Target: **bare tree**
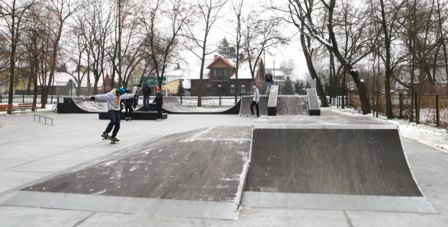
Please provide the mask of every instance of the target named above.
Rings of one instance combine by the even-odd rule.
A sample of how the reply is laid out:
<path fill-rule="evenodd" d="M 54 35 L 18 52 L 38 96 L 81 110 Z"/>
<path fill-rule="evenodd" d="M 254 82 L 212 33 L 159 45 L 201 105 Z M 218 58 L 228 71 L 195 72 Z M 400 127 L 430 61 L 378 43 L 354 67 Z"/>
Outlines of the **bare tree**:
<path fill-rule="evenodd" d="M 306 15 L 310 15 L 312 10 L 313 10 L 312 6 L 307 6 L 306 11 L 308 12 L 305 14 L 300 10 L 298 10 L 294 4 L 290 4 L 289 9 L 285 11 L 290 15 L 289 16 L 290 20 L 286 20 L 290 23 L 294 24 L 298 29 L 300 33 L 300 40 L 303 52 L 311 78 L 316 80 L 316 87 L 317 93 L 320 98 L 323 107 L 327 107 L 329 106 L 327 98 L 323 88 L 323 85 L 321 79 L 318 75 L 313 60 L 315 57 L 316 50 L 312 43 L 312 38 L 305 33 L 304 19 L 303 17 Z M 284 11 L 278 8 L 274 8 L 280 11 Z M 303 19 L 297 19 L 301 18 Z"/>
<path fill-rule="evenodd" d="M 239 71 L 240 61 L 242 60 L 241 57 L 240 53 L 242 48 L 242 12 L 244 4 L 244 0 L 232 0 L 232 6 L 235 14 L 236 24 L 236 37 L 235 41 L 236 59 L 236 68 L 235 77 L 236 85 L 235 98 L 235 102 L 236 104 L 240 95 L 240 87 L 238 77 L 239 79 Z"/>
<path fill-rule="evenodd" d="M 322 0 L 315 2 L 312 0 L 294 0 L 289 3 L 294 6 L 294 8 L 302 13 L 303 17 L 298 18 L 306 29 L 305 32 L 311 37 L 318 41 L 332 52 L 344 68 L 346 72 L 351 72 L 352 78 L 358 89 L 358 93 L 361 101 L 361 107 L 363 114 L 367 114 L 371 112 L 371 109 L 367 94 L 366 86 L 361 79 L 358 71 L 354 69 L 354 62 L 351 62 L 344 53 L 339 44 L 340 37 L 338 37 L 337 29 L 338 25 L 335 19 L 340 9 L 337 7 L 336 0 Z M 320 21 L 326 25 L 326 30 L 324 31 L 318 30 L 319 26 L 315 24 L 315 19 L 321 17 Z M 312 6 L 324 10 L 319 12 L 313 11 L 310 12 L 305 9 Z"/>
<path fill-rule="evenodd" d="M 281 45 L 287 44 L 289 40 L 282 33 L 279 29 L 281 25 L 282 20 L 280 18 L 274 17 L 264 19 L 260 19 L 257 15 L 261 12 L 252 12 L 245 23 L 243 33 L 243 44 L 242 48 L 246 55 L 247 60 L 248 60 L 251 73 L 253 79 L 255 79 L 255 72 L 257 65 L 260 60 L 263 53 L 267 52 L 269 53 L 271 49 Z"/>
<path fill-rule="evenodd" d="M 401 28 L 400 19 L 400 12 L 406 1 L 399 2 L 398 5 L 392 5 L 386 6 L 384 0 L 380 0 L 380 15 L 379 19 L 382 27 L 382 40 L 384 43 L 383 47 L 385 55 L 380 55 L 385 63 L 385 83 L 386 105 L 386 115 L 389 119 L 393 118 L 391 95 L 390 91 L 391 89 L 391 81 L 393 74 L 393 64 L 392 60 L 393 56 L 392 49 L 392 43 L 395 37 L 397 30 Z"/>
<path fill-rule="evenodd" d="M 35 1 L 34 0 L 26 2 L 18 3 L 18 1 L 14 0 L 11 2 L 7 2 L 3 0 L 0 3 L 2 8 L 1 9 L 0 15 L 4 23 L 0 23 L 6 27 L 6 29 L 0 29 L 1 35 L 5 37 L 8 41 L 10 45 L 9 58 L 9 91 L 8 104 L 13 104 L 14 87 L 14 83 L 16 75 L 16 63 L 17 59 L 16 52 L 19 44 L 22 31 L 22 20 L 26 12 L 31 8 Z M 9 108 L 6 113 L 11 114 L 11 110 Z"/>
<path fill-rule="evenodd" d="M 448 3 L 445 1 L 440 2 L 440 0 L 436 0 L 437 10 L 436 9 L 437 15 L 437 27 L 439 39 L 441 40 L 442 49 L 444 62 L 445 62 L 445 69 L 446 79 L 448 82 L 448 32 L 445 28 L 445 31 L 444 28 L 443 24 L 448 20 L 446 12 L 448 11 L 447 7 Z"/>
<path fill-rule="evenodd" d="M 113 17 L 111 8 L 107 9 L 108 1 L 106 0 L 92 0 L 88 7 L 84 7 L 75 20 L 73 27 L 78 30 L 83 39 L 79 41 L 85 45 L 86 59 L 85 59 L 87 66 L 88 74 L 93 73 L 94 78 L 93 85 L 93 93 L 97 95 L 98 89 L 98 82 L 104 78 L 104 74 L 106 63 L 106 57 L 107 53 L 106 50 L 108 46 L 108 41 L 112 33 Z M 87 80 L 89 91 L 90 93 L 90 76 L 88 75 Z M 105 84 L 103 82 L 103 92 L 105 88 Z"/>
<path fill-rule="evenodd" d="M 41 90 L 42 92 L 41 100 L 42 102 L 42 108 L 46 108 L 45 107 L 48 101 L 48 97 L 50 93 L 54 80 L 55 72 L 56 72 L 60 54 L 60 44 L 65 25 L 68 19 L 69 18 L 78 11 L 79 8 L 83 6 L 82 2 L 74 0 L 49 0 L 43 2 L 39 5 L 42 17 L 37 17 L 38 21 L 36 22 L 41 24 L 45 28 L 48 33 L 47 44 L 46 43 L 49 59 L 48 65 L 49 73 L 48 78 L 42 82 Z"/>
<path fill-rule="evenodd" d="M 196 53 L 192 47 L 187 47 L 201 60 L 200 74 L 199 76 L 200 80 L 198 88 L 198 99 L 197 103 L 198 107 L 202 106 L 203 84 L 203 72 L 205 68 L 205 62 L 206 56 L 214 52 L 214 50 L 209 52 L 208 40 L 211 30 L 213 26 L 220 17 L 220 12 L 224 6 L 227 2 L 227 0 L 222 1 L 214 0 L 197 0 L 198 14 L 198 20 L 201 20 L 202 24 L 202 31 L 193 30 L 193 27 L 187 27 L 190 39 L 194 42 L 195 47 L 199 48 L 200 53 Z"/>
<path fill-rule="evenodd" d="M 73 28 L 71 32 L 75 35 L 73 43 L 74 44 L 71 49 L 71 56 L 69 57 L 69 61 L 73 63 L 76 67 L 72 70 L 68 70 L 67 73 L 70 74 L 73 79 L 76 83 L 77 85 L 76 90 L 76 94 L 77 96 L 81 95 L 82 82 L 87 72 L 86 68 L 82 66 L 83 58 L 83 57 L 87 50 L 87 45 L 83 42 L 86 40 L 84 40 L 82 35 L 83 29 L 78 30 L 77 28 Z"/>
<path fill-rule="evenodd" d="M 127 86 L 128 81 L 135 69 L 142 59 L 141 57 L 143 40 L 140 19 L 138 15 L 144 4 L 142 1 L 139 5 L 137 2 L 122 0 L 117 0 L 114 12 L 116 13 L 115 18 L 116 18 L 115 22 L 114 35 L 112 38 L 111 45 L 108 49 L 108 55 L 112 64 L 111 84 L 113 88 L 114 86 L 116 76 L 118 76 L 118 82 L 119 86 Z"/>
<path fill-rule="evenodd" d="M 176 57 L 179 46 L 178 44 L 182 29 L 190 24 L 192 20 L 191 19 L 194 12 L 192 7 L 188 5 L 182 0 L 155 0 L 151 5 L 149 14 L 149 18 L 143 18 L 141 19 L 145 26 L 146 34 L 144 45 L 147 49 L 147 54 L 149 58 L 149 63 L 153 68 L 158 80 L 158 87 L 162 88 L 162 78 L 165 74 L 169 62 Z"/>
<path fill-rule="evenodd" d="M 25 33 L 24 37 L 21 42 L 24 48 L 24 53 L 23 57 L 29 66 L 30 70 L 30 77 L 28 81 L 29 89 L 31 88 L 31 83 L 33 86 L 33 103 L 36 104 L 37 102 L 38 88 L 38 80 L 41 69 L 40 67 L 45 58 L 42 50 L 44 45 L 45 38 L 45 31 L 36 23 L 34 23 L 36 14 L 35 13 L 35 9 L 31 8 L 30 12 L 25 17 L 26 22 Z"/>

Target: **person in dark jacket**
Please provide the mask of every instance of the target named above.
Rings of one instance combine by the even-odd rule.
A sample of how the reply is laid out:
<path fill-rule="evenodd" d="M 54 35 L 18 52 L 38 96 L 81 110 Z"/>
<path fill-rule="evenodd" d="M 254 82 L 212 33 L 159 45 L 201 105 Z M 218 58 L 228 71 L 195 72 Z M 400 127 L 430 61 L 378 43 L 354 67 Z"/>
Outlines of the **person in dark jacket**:
<path fill-rule="evenodd" d="M 135 96 L 127 99 L 122 99 L 121 101 L 123 104 L 125 108 L 125 121 L 132 120 L 132 117 L 134 110 L 133 108 L 135 108 Z M 130 92 L 129 90 L 125 90 L 127 91 L 125 92 L 129 94 Z"/>
<path fill-rule="evenodd" d="M 151 90 L 149 86 L 145 83 L 143 86 L 142 90 L 143 98 L 143 106 L 145 110 L 147 110 L 149 106 L 149 102 Z"/>
<path fill-rule="evenodd" d="M 160 121 L 163 120 L 162 108 L 163 104 L 163 96 L 161 92 L 159 87 L 156 87 L 156 92 L 157 92 L 155 97 L 153 101 L 156 105 L 158 114 L 158 119 L 156 120 Z"/>
<path fill-rule="evenodd" d="M 271 86 L 272 84 L 273 86 L 273 77 L 271 73 L 269 71 L 265 76 L 265 87 L 266 95 L 269 95 L 270 90 Z"/>

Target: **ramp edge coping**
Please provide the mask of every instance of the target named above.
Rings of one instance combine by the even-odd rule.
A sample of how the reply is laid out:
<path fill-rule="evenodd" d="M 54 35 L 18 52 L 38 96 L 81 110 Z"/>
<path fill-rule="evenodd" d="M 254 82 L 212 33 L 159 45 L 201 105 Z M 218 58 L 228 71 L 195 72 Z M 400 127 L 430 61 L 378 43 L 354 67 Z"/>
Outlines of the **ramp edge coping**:
<path fill-rule="evenodd" d="M 323 125 L 324 124 L 267 124 L 257 123 L 259 124 L 254 124 L 254 129 L 359 129 L 376 130 L 374 129 L 383 130 L 397 130 L 400 128 L 396 125 L 390 124 L 355 124 L 351 125 L 345 124 L 330 124 L 332 125 L 327 124 Z"/>
<path fill-rule="evenodd" d="M 34 207 L 54 209 L 63 209 L 102 212 L 119 213 L 160 215 L 178 217 L 188 217 L 199 218 L 236 220 L 238 209 L 238 205 L 236 201 L 207 201 L 160 199 L 151 198 L 129 197 L 94 195 L 59 193 L 42 192 L 20 191 L 18 193 L 2 203 L 3 206 L 13 206 Z"/>
<path fill-rule="evenodd" d="M 332 210 L 368 211 L 385 212 L 399 212 L 410 213 L 433 214 L 437 214 L 438 213 L 429 201 L 424 197 L 392 196 L 349 195 L 327 194 L 309 194 L 289 193 L 267 192 L 252 192 L 246 191 L 244 193 L 243 200 L 241 205 L 251 207 L 275 208 L 296 209 Z"/>

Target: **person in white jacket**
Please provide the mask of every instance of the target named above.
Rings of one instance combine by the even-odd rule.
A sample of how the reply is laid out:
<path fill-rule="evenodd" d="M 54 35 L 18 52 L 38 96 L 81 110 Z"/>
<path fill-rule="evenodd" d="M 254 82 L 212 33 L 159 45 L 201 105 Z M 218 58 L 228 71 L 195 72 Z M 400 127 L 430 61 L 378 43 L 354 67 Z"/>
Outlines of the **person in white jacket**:
<path fill-rule="evenodd" d="M 254 108 L 254 105 L 256 110 L 257 116 L 258 118 L 259 116 L 259 108 L 260 94 L 258 88 L 254 85 L 252 88 L 253 93 L 253 97 L 252 102 L 250 106 L 251 112 L 253 116 L 254 114 L 253 106 Z"/>
<path fill-rule="evenodd" d="M 121 114 L 121 99 L 133 98 L 135 94 L 125 94 L 126 90 L 122 87 L 117 89 L 113 89 L 109 93 L 97 95 L 90 97 L 90 100 L 95 101 L 95 100 L 106 101 L 107 103 L 107 108 L 110 121 L 105 130 L 101 136 L 104 138 L 109 138 L 113 141 L 120 141 L 116 137 L 120 128 Z M 109 134 L 112 130 L 112 134 L 110 137 Z"/>

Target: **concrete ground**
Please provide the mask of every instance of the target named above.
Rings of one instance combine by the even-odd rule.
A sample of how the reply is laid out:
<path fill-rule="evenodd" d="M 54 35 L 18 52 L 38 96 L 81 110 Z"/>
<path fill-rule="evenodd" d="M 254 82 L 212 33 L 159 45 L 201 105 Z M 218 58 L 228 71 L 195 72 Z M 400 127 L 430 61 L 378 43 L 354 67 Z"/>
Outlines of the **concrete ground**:
<path fill-rule="evenodd" d="M 38 114 L 53 118 L 54 126 L 43 124 L 33 120 L 33 114 L 19 114 L 12 116 L 0 116 L 0 226 L 201 226 L 365 226 L 448 226 L 448 164 L 448 154 L 410 139 L 402 138 L 402 144 L 415 178 L 422 192 L 437 212 L 434 213 L 379 212 L 336 209 L 270 208 L 261 208 L 242 203 L 236 220 L 227 220 L 140 214 L 134 214 L 111 212 L 94 212 L 81 209 L 48 209 L 35 207 L 8 206 L 4 203 L 17 194 L 18 190 L 77 168 L 91 164 L 142 142 L 155 141 L 164 136 L 204 128 L 218 126 L 252 126 L 258 119 L 233 115 L 170 115 L 167 120 L 161 122 L 153 121 L 123 121 L 121 130 L 118 136 L 121 141 L 117 144 L 111 144 L 100 139 L 99 135 L 104 129 L 108 121 L 98 119 L 98 114 L 57 114 L 49 112 L 42 112 Z"/>

